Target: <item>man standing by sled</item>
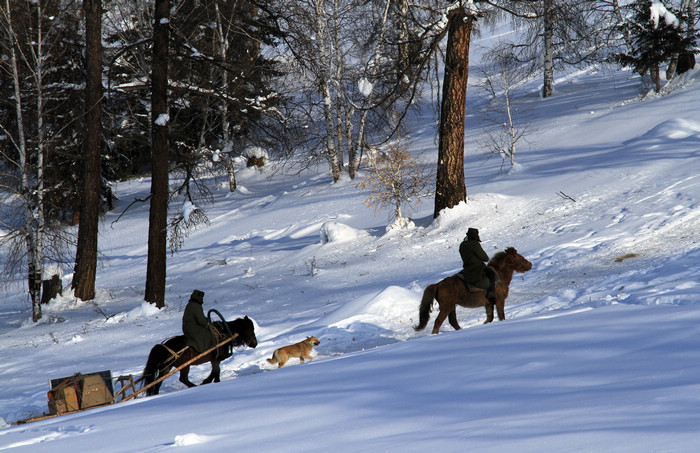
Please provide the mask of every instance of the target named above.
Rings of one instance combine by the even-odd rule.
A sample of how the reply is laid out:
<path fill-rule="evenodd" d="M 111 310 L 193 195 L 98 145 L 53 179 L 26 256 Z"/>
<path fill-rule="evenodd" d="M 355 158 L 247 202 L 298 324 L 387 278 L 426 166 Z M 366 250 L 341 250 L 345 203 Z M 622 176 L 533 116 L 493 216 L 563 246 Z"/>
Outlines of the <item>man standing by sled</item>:
<path fill-rule="evenodd" d="M 461 272 L 464 282 L 479 288 L 486 289 L 486 297 L 491 303 L 495 303 L 496 294 L 495 287 L 496 274 L 494 270 L 487 265 L 489 258 L 482 247 L 478 229 L 474 228 L 469 228 L 466 236 L 460 245 L 459 249 L 460 255 L 463 261 L 463 269 Z"/>

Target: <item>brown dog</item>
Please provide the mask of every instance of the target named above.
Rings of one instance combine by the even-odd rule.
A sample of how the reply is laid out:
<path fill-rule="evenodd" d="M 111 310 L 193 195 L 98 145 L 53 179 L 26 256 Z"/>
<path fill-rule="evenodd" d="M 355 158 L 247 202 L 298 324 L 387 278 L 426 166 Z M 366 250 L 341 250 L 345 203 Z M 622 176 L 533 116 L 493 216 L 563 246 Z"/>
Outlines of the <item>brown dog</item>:
<path fill-rule="evenodd" d="M 320 341 L 314 336 L 310 336 L 304 340 L 295 344 L 279 348 L 275 350 L 271 358 L 266 360 L 272 364 L 278 363 L 278 369 L 285 365 L 289 358 L 298 357 L 303 364 L 305 358 L 311 360 L 310 353 L 314 346 L 320 345 Z"/>

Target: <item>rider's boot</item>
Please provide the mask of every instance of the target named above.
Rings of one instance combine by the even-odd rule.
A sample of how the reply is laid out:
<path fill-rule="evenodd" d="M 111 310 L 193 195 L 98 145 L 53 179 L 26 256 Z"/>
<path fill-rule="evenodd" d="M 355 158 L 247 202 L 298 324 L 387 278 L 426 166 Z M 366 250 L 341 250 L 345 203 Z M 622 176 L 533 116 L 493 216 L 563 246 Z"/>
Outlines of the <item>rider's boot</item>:
<path fill-rule="evenodd" d="M 486 273 L 489 279 L 490 283 L 486 293 L 486 297 L 491 303 L 495 303 L 496 299 L 495 285 L 495 281 L 496 277 L 494 272 L 487 268 L 488 270 Z"/>

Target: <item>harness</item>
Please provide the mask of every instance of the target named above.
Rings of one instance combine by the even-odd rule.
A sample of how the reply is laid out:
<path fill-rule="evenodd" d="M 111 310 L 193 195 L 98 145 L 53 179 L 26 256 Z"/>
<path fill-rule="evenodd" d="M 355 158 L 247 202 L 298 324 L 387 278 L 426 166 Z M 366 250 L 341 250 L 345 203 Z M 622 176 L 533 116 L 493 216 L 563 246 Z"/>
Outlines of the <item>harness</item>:
<path fill-rule="evenodd" d="M 225 339 L 229 338 L 233 338 L 234 336 L 230 330 L 228 324 L 223 316 L 220 312 L 215 309 L 210 309 L 207 314 L 210 330 L 214 335 L 218 344 Z M 217 348 L 217 357 L 219 353 L 223 353 L 223 358 L 227 358 L 233 355 L 233 342 L 226 343 L 226 349 L 223 351 L 219 351 L 219 348 Z M 216 326 L 212 320 L 212 313 L 216 314 L 221 320 L 220 325 L 224 326 L 225 332 L 221 332 Z"/>

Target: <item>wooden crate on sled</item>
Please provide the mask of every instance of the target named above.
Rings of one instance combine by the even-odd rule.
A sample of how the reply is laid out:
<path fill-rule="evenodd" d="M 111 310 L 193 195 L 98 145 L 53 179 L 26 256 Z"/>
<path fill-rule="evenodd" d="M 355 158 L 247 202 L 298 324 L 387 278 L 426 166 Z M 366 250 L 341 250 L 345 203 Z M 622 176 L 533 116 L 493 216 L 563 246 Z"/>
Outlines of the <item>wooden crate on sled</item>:
<path fill-rule="evenodd" d="M 48 393 L 48 406 L 50 415 L 60 415 L 99 406 L 110 404 L 114 401 L 111 371 L 107 370 L 99 372 L 87 374 L 78 373 L 73 376 L 49 380 L 50 389 Z"/>

